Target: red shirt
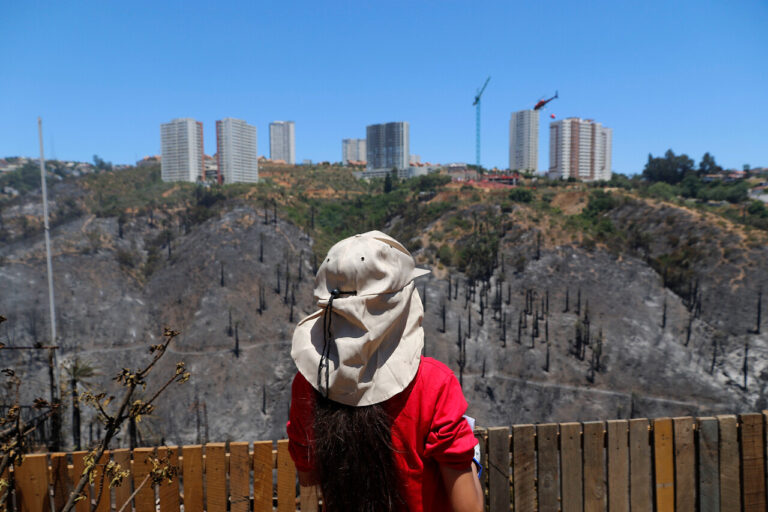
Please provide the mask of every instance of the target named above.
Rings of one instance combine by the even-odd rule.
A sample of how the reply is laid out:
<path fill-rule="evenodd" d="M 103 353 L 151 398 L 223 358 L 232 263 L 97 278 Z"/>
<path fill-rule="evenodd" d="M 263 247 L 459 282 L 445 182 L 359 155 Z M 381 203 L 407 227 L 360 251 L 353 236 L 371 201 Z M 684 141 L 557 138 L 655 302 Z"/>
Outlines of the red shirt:
<path fill-rule="evenodd" d="M 392 433 L 395 463 L 401 474 L 402 490 L 409 511 L 414 512 L 446 511 L 451 509 L 450 501 L 442 481 L 439 464 L 462 470 L 471 466 L 477 440 L 463 416 L 467 405 L 458 381 L 451 370 L 441 362 L 428 357 L 422 357 L 417 375 L 405 390 L 384 402 L 385 409 L 393 416 Z M 287 426 L 290 453 L 298 470 L 308 472 L 313 471 L 312 432 L 315 391 L 301 374 L 297 373 L 293 382 L 289 422 Z"/>

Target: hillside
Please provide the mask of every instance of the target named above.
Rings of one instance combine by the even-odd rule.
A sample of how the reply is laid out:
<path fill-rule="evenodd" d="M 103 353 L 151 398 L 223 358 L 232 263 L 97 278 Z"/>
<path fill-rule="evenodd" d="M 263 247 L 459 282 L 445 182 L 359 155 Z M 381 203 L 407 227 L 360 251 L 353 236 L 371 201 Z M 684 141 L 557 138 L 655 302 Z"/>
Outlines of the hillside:
<path fill-rule="evenodd" d="M 62 364 L 77 358 L 89 360 L 101 371 L 96 384 L 106 385 L 117 370 L 142 358 L 165 324 L 182 331 L 164 364 L 184 360 L 194 375 L 188 387 L 169 392 L 158 406 L 169 413 L 141 427 L 147 439 L 187 442 L 198 440 L 197 417 L 213 441 L 283 437 L 293 368 L 289 353 L 293 325 L 311 311 L 313 266 L 335 240 L 358 231 L 380 228 L 406 243 L 420 263 L 433 271 L 417 285 L 425 303 L 426 354 L 443 360 L 461 377 L 472 415 L 483 425 L 640 416 L 734 412 L 766 408 L 767 338 L 756 326 L 758 295 L 766 284 L 766 234 L 691 205 L 652 199 L 624 189 L 595 190 L 580 184 L 529 184 L 517 189 L 479 189 L 431 176 L 398 184 L 387 194 L 381 182 L 358 182 L 346 169 L 278 167 L 261 169 L 262 183 L 209 189 L 160 182 L 158 169 L 147 168 L 92 175 L 56 183 L 51 190 L 55 284 Z M 13 346 L 47 341 L 47 294 L 39 196 L 32 191 L 0 204 L 0 312 L 10 319 L 0 327 L 0 341 Z M 45 393 L 47 377 L 43 355 L 3 351 L 3 364 L 23 370 L 28 395 Z"/>

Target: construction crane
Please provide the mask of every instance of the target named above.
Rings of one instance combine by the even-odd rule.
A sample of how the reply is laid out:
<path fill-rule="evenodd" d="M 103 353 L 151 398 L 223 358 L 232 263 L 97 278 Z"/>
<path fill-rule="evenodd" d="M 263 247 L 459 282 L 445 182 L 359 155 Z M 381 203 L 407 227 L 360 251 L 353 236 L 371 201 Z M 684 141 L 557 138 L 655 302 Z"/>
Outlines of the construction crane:
<path fill-rule="evenodd" d="M 480 113 L 481 101 L 481 97 L 491 77 L 489 76 L 483 85 L 478 91 L 475 96 L 473 104 L 476 108 L 476 165 L 479 172 L 480 166 L 480 162 L 481 134 L 481 117 Z"/>

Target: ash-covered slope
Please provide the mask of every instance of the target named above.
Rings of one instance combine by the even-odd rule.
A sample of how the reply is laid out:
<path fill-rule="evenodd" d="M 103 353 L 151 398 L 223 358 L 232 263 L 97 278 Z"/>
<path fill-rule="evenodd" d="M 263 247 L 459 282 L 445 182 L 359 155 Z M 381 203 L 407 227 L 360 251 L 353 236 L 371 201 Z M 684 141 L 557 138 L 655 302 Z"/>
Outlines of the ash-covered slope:
<path fill-rule="evenodd" d="M 468 285 L 463 274 L 437 265 L 417 286 L 425 298 L 426 353 L 447 363 L 462 378 L 470 413 L 483 425 L 608 418 L 748 411 L 766 407 L 766 336 L 749 332 L 754 323 L 755 286 L 765 278 L 765 248 L 733 245 L 731 233 L 675 207 L 662 212 L 644 204 L 628 202 L 609 213 L 615 224 L 632 224 L 646 236 L 647 254 L 566 243 L 546 243 L 536 259 L 536 229 L 510 229 L 500 238 L 498 267 L 487 284 Z M 199 440 L 249 440 L 283 437 L 294 367 L 289 354 L 293 325 L 313 310 L 311 240 L 301 229 L 283 220 L 265 222 L 261 212 L 244 203 L 231 202 L 222 213 L 192 226 L 173 223 L 173 215 L 133 215 L 120 227 L 117 219 L 81 215 L 62 222 L 53 230 L 54 265 L 61 365 L 78 358 L 92 362 L 102 375 L 91 380 L 95 388 L 110 388 L 110 378 L 123 366 L 135 367 L 148 358 L 147 346 L 156 341 L 165 325 L 181 331 L 157 375 L 171 371 L 177 360 L 184 360 L 194 376 L 188 384 L 169 390 L 160 401 L 156 417 L 140 424 L 146 442 L 190 443 Z M 39 234 L 4 244 L 0 256 L 0 313 L 9 318 L 0 331 L 4 344 L 27 345 L 47 340 L 47 296 L 43 239 Z M 714 245 L 739 248 L 740 253 L 729 260 L 700 258 L 696 262 L 700 300 L 693 302 L 679 283 L 675 294 L 653 260 L 680 248 L 670 237 L 677 236 L 686 244 L 695 233 L 705 253 Z M 1 351 L 2 365 L 21 368 L 28 395 L 47 393 L 47 374 L 43 355 Z M 3 215 L 35 214 L 31 202 Z M 746 389 L 743 374 L 745 345 L 748 349 Z M 520 210 L 503 213 L 512 221 L 521 217 Z M 397 222 L 381 228 L 397 234 Z M 449 274 L 455 298 L 447 295 Z M 465 357 L 459 348 L 459 320 Z M 417 226 L 425 234 L 432 226 Z"/>

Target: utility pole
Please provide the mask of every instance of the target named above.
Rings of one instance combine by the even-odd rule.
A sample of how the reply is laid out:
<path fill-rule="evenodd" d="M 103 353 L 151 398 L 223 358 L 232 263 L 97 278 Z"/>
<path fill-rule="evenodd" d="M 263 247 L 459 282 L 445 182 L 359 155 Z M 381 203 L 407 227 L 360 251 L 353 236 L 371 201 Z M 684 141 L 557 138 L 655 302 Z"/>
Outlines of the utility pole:
<path fill-rule="evenodd" d="M 42 119 L 38 116 L 38 131 L 40 152 L 41 189 L 43 202 L 44 232 L 46 251 L 47 275 L 49 302 L 51 337 L 50 343 L 55 346 L 57 342 L 57 335 L 52 267 L 49 218 L 48 210 L 46 176 L 44 154 L 42 126 Z M 55 350 L 49 350 L 49 376 L 51 381 L 50 394 L 50 400 L 56 409 L 52 417 L 53 425 L 53 440 L 52 449 L 59 450 L 61 420 L 58 407 L 59 402 L 58 391 L 58 368 Z"/>

